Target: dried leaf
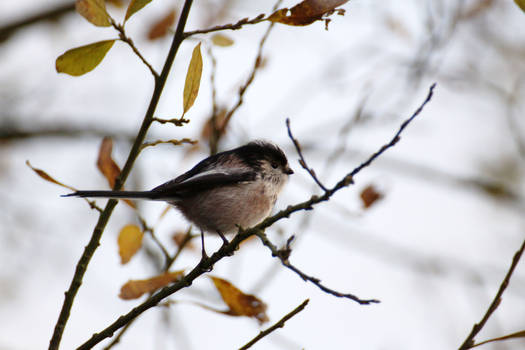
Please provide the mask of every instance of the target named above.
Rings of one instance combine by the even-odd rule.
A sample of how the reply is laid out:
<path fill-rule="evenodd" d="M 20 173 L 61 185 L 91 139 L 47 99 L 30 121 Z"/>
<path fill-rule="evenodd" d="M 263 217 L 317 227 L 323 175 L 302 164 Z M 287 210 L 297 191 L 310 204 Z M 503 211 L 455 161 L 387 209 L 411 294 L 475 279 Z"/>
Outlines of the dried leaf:
<path fill-rule="evenodd" d="M 525 338 L 525 330 L 507 335 L 504 336 L 491 339 L 475 344 L 472 348 L 484 344 L 491 342 L 506 340 L 516 338 Z"/>
<path fill-rule="evenodd" d="M 233 45 L 234 41 L 230 38 L 222 34 L 215 34 L 211 39 L 213 44 L 217 46 L 226 47 Z"/>
<path fill-rule="evenodd" d="M 118 236 L 119 255 L 121 259 L 121 263 L 125 264 L 131 260 L 131 259 L 140 248 L 142 244 L 143 233 L 140 228 L 135 225 L 125 225 L 121 230 Z"/>
<path fill-rule="evenodd" d="M 269 320 L 266 314 L 267 305 L 256 297 L 252 295 L 245 294 L 226 280 L 216 277 L 210 276 L 215 286 L 221 295 L 223 300 L 229 308 L 229 310 L 221 313 L 233 316 L 247 316 L 256 318 L 259 322 L 261 324 Z"/>
<path fill-rule="evenodd" d="M 116 179 L 119 175 L 121 171 L 119 167 L 116 163 L 112 158 L 112 148 L 113 146 L 112 139 L 108 137 L 104 137 L 101 144 L 99 149 L 99 153 L 97 161 L 97 166 L 100 171 L 108 181 L 110 187 L 113 188 L 115 184 Z"/>
<path fill-rule="evenodd" d="M 364 207 L 366 209 L 370 208 L 375 202 L 383 198 L 384 196 L 382 193 L 377 190 L 376 189 L 373 185 L 368 185 L 366 188 L 361 191 L 360 196 L 361 199 Z"/>
<path fill-rule="evenodd" d="M 514 0 L 516 4 L 520 7 L 523 12 L 525 12 L 525 0 Z"/>
<path fill-rule="evenodd" d="M 56 69 L 58 73 L 65 73 L 74 76 L 79 76 L 91 71 L 99 64 L 114 44 L 115 40 L 105 40 L 69 50 L 57 58 L 56 63 Z"/>
<path fill-rule="evenodd" d="M 40 169 L 36 168 L 33 167 L 27 159 L 26 161 L 26 165 L 32 169 L 36 174 L 45 180 L 73 191 L 76 191 L 76 189 L 70 186 L 64 184 L 56 180 L 44 171 Z"/>
<path fill-rule="evenodd" d="M 146 293 L 150 293 L 154 291 L 178 280 L 183 276 L 184 272 L 183 270 L 179 270 L 181 271 L 166 272 L 158 276 L 153 277 L 149 279 L 141 280 L 131 280 L 122 286 L 119 296 L 120 298 L 125 300 L 136 299 Z"/>
<path fill-rule="evenodd" d="M 171 237 L 173 241 L 177 246 L 177 247 L 181 247 L 183 243 L 184 244 L 184 248 L 190 250 L 197 250 L 197 247 L 191 241 L 187 241 L 192 237 L 187 235 L 192 233 L 189 231 L 184 232 L 180 231 L 179 232 L 175 232 Z"/>
<path fill-rule="evenodd" d="M 85 18 L 91 23 L 97 26 L 107 27 L 111 25 L 108 14 L 106 10 L 105 1 L 103 0 L 76 0 L 75 7 L 77 12 Z"/>
<path fill-rule="evenodd" d="M 192 107 L 198 94 L 200 83 L 202 71 L 202 58 L 200 49 L 201 43 L 196 45 L 193 51 L 191 60 L 188 69 L 186 77 L 183 95 L 183 115 Z"/>
<path fill-rule="evenodd" d="M 289 25 L 300 26 L 308 25 L 318 20 L 320 20 L 334 12 L 335 8 L 341 6 L 349 0 L 305 0 L 290 9 L 286 8 L 280 9 L 276 11 L 266 19 L 270 21 Z"/>
<path fill-rule="evenodd" d="M 122 8 L 124 6 L 124 2 L 121 0 L 106 0 L 106 3 L 109 3 L 118 8 Z"/>
<path fill-rule="evenodd" d="M 158 39 L 167 35 L 170 27 L 174 24 L 176 14 L 176 10 L 172 10 L 165 16 L 151 25 L 147 36 L 149 40 L 153 40 Z"/>
<path fill-rule="evenodd" d="M 127 9 L 125 17 L 125 21 L 126 21 L 134 14 L 140 10 L 145 6 L 153 0 L 131 0 L 131 1 Z"/>

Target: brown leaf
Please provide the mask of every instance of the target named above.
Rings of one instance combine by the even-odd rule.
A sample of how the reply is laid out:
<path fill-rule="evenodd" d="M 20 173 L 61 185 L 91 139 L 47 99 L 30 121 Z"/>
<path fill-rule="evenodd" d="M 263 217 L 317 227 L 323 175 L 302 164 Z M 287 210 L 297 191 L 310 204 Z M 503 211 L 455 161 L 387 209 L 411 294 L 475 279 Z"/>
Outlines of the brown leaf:
<path fill-rule="evenodd" d="M 267 305 L 255 296 L 246 294 L 244 293 L 227 281 L 218 277 L 210 276 L 215 286 L 221 295 L 223 300 L 230 309 L 222 313 L 233 316 L 247 316 L 256 318 L 259 322 L 261 324 L 269 320 L 266 314 Z"/>
<path fill-rule="evenodd" d="M 171 26 L 174 24 L 176 13 L 177 12 L 173 9 L 165 16 L 156 21 L 151 25 L 147 35 L 148 40 L 153 40 L 158 39 L 167 35 Z"/>
<path fill-rule="evenodd" d="M 113 146 L 112 139 L 106 136 L 102 141 L 101 145 L 99 149 L 99 153 L 97 161 L 97 166 L 100 171 L 107 180 L 110 188 L 114 187 L 116 179 L 120 174 L 121 171 L 119 167 L 116 163 L 112 158 L 112 148 Z M 124 202 L 133 208 L 137 208 L 131 200 L 125 199 Z"/>
<path fill-rule="evenodd" d="M 362 199 L 363 207 L 366 209 L 370 208 L 375 202 L 383 198 L 384 196 L 381 192 L 377 191 L 375 187 L 372 185 L 368 185 L 366 188 L 361 191 L 360 195 L 361 201 Z"/>
<path fill-rule="evenodd" d="M 100 171 L 108 181 L 110 187 L 113 188 L 115 184 L 116 179 L 119 175 L 121 171 L 119 167 L 112 158 L 112 148 L 113 146 L 112 139 L 108 137 L 104 137 L 101 144 L 99 149 L 99 153 L 97 161 L 97 166 Z"/>
<path fill-rule="evenodd" d="M 197 250 L 197 249 L 194 244 L 190 241 L 188 241 L 188 238 L 191 239 L 191 235 L 189 238 L 188 234 L 192 232 L 191 231 L 181 232 L 183 231 L 178 231 L 173 234 L 171 238 L 172 238 L 173 242 L 179 247 L 183 244 L 185 244 L 185 249 L 193 250 Z"/>
<path fill-rule="evenodd" d="M 109 16 L 106 10 L 105 4 L 105 0 L 76 0 L 75 7 L 77 12 L 93 24 L 97 26 L 101 26 L 106 27 L 111 25 L 109 20 Z"/>
<path fill-rule="evenodd" d="M 148 279 L 142 280 L 131 280 L 124 284 L 121 288 L 119 296 L 122 299 L 127 300 L 136 299 L 146 293 L 151 293 L 158 289 L 163 287 L 178 280 L 183 276 L 184 272 L 182 269 L 178 271 L 170 272 L 166 272 L 162 274 Z"/>
<path fill-rule="evenodd" d="M 318 20 L 322 20 L 323 18 L 332 14 L 336 8 L 347 2 L 349 0 L 305 0 L 290 9 L 286 8 L 280 9 L 276 11 L 266 19 L 270 21 L 289 25 L 300 26 L 308 25 Z"/>
<path fill-rule="evenodd" d="M 56 180 L 44 171 L 40 169 L 36 168 L 33 167 L 27 159 L 26 161 L 26 165 L 32 169 L 36 174 L 45 180 L 65 188 L 69 189 L 73 191 L 76 191 L 76 189 L 70 186 L 64 184 Z"/>
<path fill-rule="evenodd" d="M 125 225 L 121 230 L 118 236 L 118 240 L 119 254 L 121 259 L 121 263 L 125 264 L 130 261 L 130 260 L 140 248 L 142 245 L 143 233 L 140 228 L 135 225 Z"/>

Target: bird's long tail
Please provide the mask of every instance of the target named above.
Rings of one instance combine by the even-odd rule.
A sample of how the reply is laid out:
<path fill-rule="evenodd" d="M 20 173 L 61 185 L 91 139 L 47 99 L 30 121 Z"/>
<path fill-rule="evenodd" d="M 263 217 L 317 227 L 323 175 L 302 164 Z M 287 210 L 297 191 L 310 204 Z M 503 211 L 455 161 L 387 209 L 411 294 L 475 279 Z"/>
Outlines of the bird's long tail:
<path fill-rule="evenodd" d="M 88 197 L 93 198 L 97 197 L 106 198 L 131 199 L 149 199 L 151 200 L 156 199 L 154 195 L 151 191 L 103 191 L 96 190 L 92 191 L 78 191 L 68 194 L 61 196 L 64 197 Z"/>

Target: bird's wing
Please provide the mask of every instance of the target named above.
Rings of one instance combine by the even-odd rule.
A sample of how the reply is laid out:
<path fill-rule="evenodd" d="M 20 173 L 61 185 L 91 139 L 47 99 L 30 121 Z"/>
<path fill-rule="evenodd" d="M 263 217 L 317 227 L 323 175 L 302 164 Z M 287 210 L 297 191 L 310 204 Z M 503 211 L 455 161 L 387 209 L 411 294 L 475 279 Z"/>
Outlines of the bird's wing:
<path fill-rule="evenodd" d="M 243 182 L 255 180 L 256 174 L 255 172 L 249 171 L 250 172 L 227 173 L 218 172 L 199 174 L 181 182 L 178 178 L 165 183 L 151 190 L 152 197 L 155 199 L 164 200 L 181 198 L 197 194 L 200 192 L 224 186 L 237 184 Z"/>

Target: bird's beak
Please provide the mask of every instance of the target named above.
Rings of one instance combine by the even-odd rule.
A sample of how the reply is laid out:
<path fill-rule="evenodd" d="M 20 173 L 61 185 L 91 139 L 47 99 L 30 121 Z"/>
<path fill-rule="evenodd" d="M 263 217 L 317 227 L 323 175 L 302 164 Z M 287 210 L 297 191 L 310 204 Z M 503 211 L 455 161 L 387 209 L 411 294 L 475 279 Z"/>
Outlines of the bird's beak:
<path fill-rule="evenodd" d="M 284 173 L 290 175 L 294 173 L 294 171 L 288 166 L 287 165 L 284 169 Z"/>

